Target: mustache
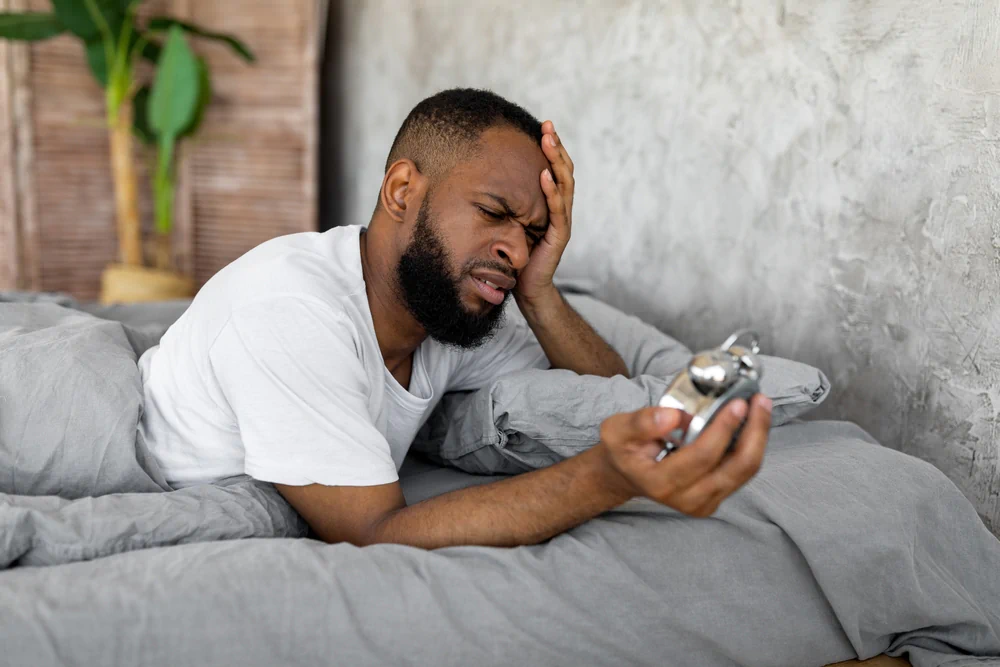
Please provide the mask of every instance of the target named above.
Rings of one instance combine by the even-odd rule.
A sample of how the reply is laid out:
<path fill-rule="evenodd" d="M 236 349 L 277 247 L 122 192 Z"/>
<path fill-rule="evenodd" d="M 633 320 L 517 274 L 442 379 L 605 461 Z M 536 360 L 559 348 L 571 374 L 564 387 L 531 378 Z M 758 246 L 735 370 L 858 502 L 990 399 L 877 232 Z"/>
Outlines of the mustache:
<path fill-rule="evenodd" d="M 470 273 L 477 269 L 484 269 L 502 274 L 516 281 L 519 277 L 519 272 L 511 269 L 509 266 L 499 262 L 484 260 L 475 260 L 466 265 L 465 272 Z"/>

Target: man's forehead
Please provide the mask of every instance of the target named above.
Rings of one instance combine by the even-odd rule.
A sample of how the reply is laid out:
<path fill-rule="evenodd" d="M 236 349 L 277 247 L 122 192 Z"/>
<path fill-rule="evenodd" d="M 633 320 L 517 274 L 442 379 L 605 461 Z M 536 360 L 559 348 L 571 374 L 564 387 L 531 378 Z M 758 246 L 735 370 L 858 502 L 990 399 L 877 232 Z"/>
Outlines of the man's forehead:
<path fill-rule="evenodd" d="M 544 196 L 539 179 L 541 172 L 549 166 L 540 146 L 533 143 L 532 139 L 521 132 L 509 130 L 491 130 L 484 134 L 477 151 L 456 168 L 454 175 L 461 180 L 463 189 L 473 192 L 491 193 L 505 199 L 522 215 L 529 214 L 540 205 L 544 210 Z"/>

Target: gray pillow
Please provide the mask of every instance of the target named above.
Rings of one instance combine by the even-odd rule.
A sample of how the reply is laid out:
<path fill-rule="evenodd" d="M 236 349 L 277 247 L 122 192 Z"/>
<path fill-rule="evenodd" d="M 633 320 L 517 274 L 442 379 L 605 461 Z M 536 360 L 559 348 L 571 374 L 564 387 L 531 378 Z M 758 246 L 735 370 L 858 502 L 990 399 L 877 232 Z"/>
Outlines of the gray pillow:
<path fill-rule="evenodd" d="M 688 347 L 637 317 L 626 313 L 586 294 L 564 294 L 567 301 L 580 315 L 623 359 L 632 377 L 643 375 L 653 375 L 661 377 L 672 377 L 686 366 L 693 354 Z M 514 316 L 521 316 L 518 310 Z"/>
<path fill-rule="evenodd" d="M 190 305 L 191 299 L 144 303 L 105 305 L 90 303 L 80 304 L 77 308 L 102 319 L 122 322 L 126 334 L 138 359 L 148 349 L 158 344 L 165 331 L 177 320 Z"/>
<path fill-rule="evenodd" d="M 655 328 L 587 295 L 567 295 L 567 300 L 624 359 L 633 378 L 581 376 L 567 370 L 525 370 L 502 376 L 480 390 L 447 394 L 419 432 L 411 448 L 438 463 L 476 474 L 517 473 L 544 467 L 585 450 L 598 441 L 600 424 L 609 416 L 655 404 L 678 371 L 684 368 L 692 354 L 688 348 Z M 830 383 L 822 372 L 807 364 L 762 354 L 764 370 L 761 391 L 774 401 L 772 425 L 776 427 L 795 419 L 821 403 L 829 393 Z"/>
<path fill-rule="evenodd" d="M 692 355 L 691 350 L 678 341 L 635 316 L 627 314 L 587 294 L 570 294 L 565 297 L 570 304 L 623 358 L 633 378 L 650 375 L 663 382 L 642 381 L 644 393 L 650 397 L 650 406 L 658 401 L 666 387 L 676 374 L 686 367 Z M 797 361 L 768 355 L 759 355 L 765 370 L 761 383 L 761 392 L 774 401 L 772 425 L 779 426 L 796 418 L 822 403 L 830 392 L 830 381 L 820 369 Z"/>
<path fill-rule="evenodd" d="M 101 319 L 50 303 L 0 304 L 0 493 L 30 495 L 57 495 L 70 499 L 116 492 L 151 492 L 168 489 L 142 447 L 137 447 L 136 434 L 143 403 L 143 393 L 135 354 L 122 324 Z"/>

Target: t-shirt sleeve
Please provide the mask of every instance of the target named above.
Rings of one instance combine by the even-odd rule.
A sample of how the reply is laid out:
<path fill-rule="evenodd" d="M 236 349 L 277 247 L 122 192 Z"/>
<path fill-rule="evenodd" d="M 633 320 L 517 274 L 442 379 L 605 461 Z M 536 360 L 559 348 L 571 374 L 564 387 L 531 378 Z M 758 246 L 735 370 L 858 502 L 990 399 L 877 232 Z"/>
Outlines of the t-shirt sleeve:
<path fill-rule="evenodd" d="M 370 382 L 355 346 L 352 328 L 345 315 L 320 302 L 292 297 L 260 301 L 237 308 L 210 349 L 209 357 L 216 379 L 234 414 L 245 451 L 245 473 L 262 481 L 289 485 L 370 486 L 399 480 L 387 440 L 375 427 L 369 407 Z"/>
<path fill-rule="evenodd" d="M 515 305 L 511 305 L 507 311 L 504 324 L 492 339 L 480 348 L 461 352 L 456 369 L 451 375 L 448 390 L 455 391 L 477 389 L 488 384 L 498 377 L 515 371 L 534 368 L 547 370 L 551 365 L 544 351 L 530 327 Z"/>

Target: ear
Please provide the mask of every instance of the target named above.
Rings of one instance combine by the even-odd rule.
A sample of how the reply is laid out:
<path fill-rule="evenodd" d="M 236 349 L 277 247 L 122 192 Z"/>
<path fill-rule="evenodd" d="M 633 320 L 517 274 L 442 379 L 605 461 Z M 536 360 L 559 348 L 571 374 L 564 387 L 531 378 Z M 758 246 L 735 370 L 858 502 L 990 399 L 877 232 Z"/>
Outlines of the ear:
<path fill-rule="evenodd" d="M 411 204 L 416 204 L 421 196 L 426 178 L 421 174 L 412 160 L 408 159 L 401 159 L 391 165 L 385 174 L 380 195 L 380 204 L 392 220 L 401 223 L 405 221 L 406 213 Z"/>

